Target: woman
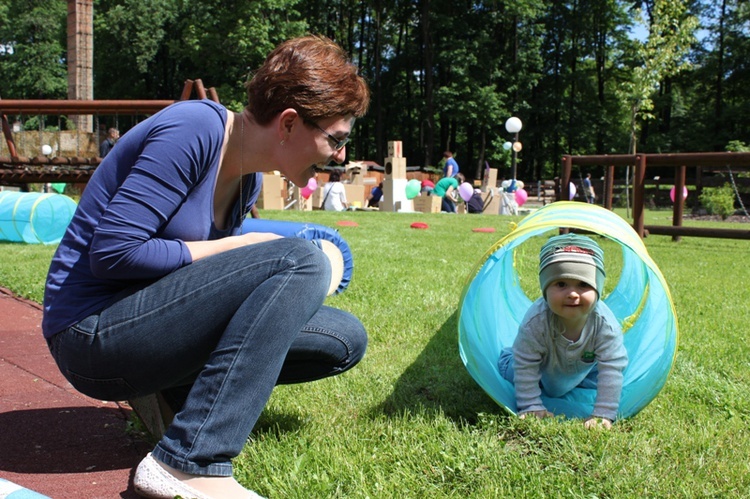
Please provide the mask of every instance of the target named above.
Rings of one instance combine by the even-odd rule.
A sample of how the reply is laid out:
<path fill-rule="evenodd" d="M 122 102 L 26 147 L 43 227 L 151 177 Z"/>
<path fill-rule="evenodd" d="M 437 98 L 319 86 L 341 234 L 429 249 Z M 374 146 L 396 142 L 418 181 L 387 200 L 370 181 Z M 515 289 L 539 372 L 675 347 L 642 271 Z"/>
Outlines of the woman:
<path fill-rule="evenodd" d="M 89 396 L 107 400 L 124 400 L 156 393 L 170 404 L 176 415 L 156 447 L 138 466 L 134 479 L 136 491 L 145 497 L 170 498 L 175 496 L 205 498 L 259 497 L 233 479 L 231 459 L 239 454 L 276 384 L 310 381 L 344 372 L 363 357 L 368 338 L 360 321 L 349 313 L 323 306 L 331 273 L 329 261 L 314 243 L 265 233 L 241 234 L 241 224 L 257 193 L 259 170 L 278 170 L 297 185 L 306 185 L 317 167 L 345 160 L 345 147 L 355 119 L 366 114 L 370 91 L 340 48 L 330 40 L 310 36 L 287 41 L 275 49 L 247 85 L 248 105 L 242 113 L 234 113 L 211 101 L 184 101 L 168 107 L 126 133 L 92 176 L 74 217 L 52 261 L 45 291 L 43 331 L 59 368 L 74 387 Z"/>
<path fill-rule="evenodd" d="M 329 180 L 324 187 L 322 195 L 323 195 L 323 209 L 329 211 L 345 211 L 348 207 L 345 188 L 341 181 L 340 173 L 334 171 L 329 175 Z"/>

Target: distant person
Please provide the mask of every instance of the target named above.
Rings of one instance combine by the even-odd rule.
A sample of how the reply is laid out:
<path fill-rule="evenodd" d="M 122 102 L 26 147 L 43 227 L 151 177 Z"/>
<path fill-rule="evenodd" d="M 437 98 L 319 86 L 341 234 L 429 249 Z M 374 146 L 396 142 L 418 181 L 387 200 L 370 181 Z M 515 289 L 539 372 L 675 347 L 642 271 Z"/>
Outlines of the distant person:
<path fill-rule="evenodd" d="M 452 151 L 445 151 L 443 154 L 445 161 L 444 169 L 443 170 L 444 176 L 449 178 L 454 177 L 459 173 L 460 169 L 458 164 L 454 157 Z"/>
<path fill-rule="evenodd" d="M 596 198 L 594 189 L 592 185 L 591 179 L 591 175 L 589 172 L 584 180 L 584 194 L 586 199 L 589 204 L 593 204 Z"/>
<path fill-rule="evenodd" d="M 329 175 L 329 180 L 325 185 L 323 189 L 323 201 L 321 205 L 324 210 L 331 211 L 344 211 L 348 208 L 348 204 L 344 185 L 341 181 L 341 177 L 340 173 L 334 171 Z"/>
<path fill-rule="evenodd" d="M 367 207 L 379 207 L 379 204 L 382 199 L 383 195 L 383 182 L 380 182 L 377 186 L 373 188 L 368 196 L 367 201 Z"/>
<path fill-rule="evenodd" d="M 118 129 L 114 128 L 109 128 L 107 132 L 107 137 L 100 143 L 99 150 L 99 157 L 104 158 L 111 150 L 119 138 L 120 134 Z"/>
<path fill-rule="evenodd" d="M 459 184 L 465 181 L 463 174 L 458 173 L 456 177 L 445 177 L 439 180 L 432 191 L 432 195 L 438 196 L 442 197 L 441 212 L 456 213 L 456 196 Z"/>
<path fill-rule="evenodd" d="M 482 195 L 481 189 L 475 189 L 471 197 L 467 203 L 467 209 L 468 213 L 481 214 L 484 210 L 484 201 Z"/>
<path fill-rule="evenodd" d="M 514 384 L 518 413 L 522 418 L 530 414 L 539 418 L 551 417 L 540 396 L 561 397 L 577 387 L 596 389 L 596 397 L 592 414 L 584 421 L 587 429 L 600 424 L 608 430 L 616 418 L 622 389 L 623 373 L 628 361 L 620 325 L 613 313 L 601 299 L 605 276 L 602 249 L 589 237 L 573 234 L 551 237 L 540 250 L 539 277 L 542 297 L 533 303 L 523 318 L 513 346 L 502 351 L 498 363 L 500 374 Z"/>

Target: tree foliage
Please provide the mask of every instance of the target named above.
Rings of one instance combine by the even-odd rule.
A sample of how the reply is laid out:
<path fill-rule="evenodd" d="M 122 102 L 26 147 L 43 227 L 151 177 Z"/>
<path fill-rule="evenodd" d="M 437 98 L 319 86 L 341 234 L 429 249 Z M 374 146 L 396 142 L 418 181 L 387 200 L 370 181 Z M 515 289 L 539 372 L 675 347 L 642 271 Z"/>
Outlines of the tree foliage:
<path fill-rule="evenodd" d="M 66 45 L 66 3 L 62 0 L 2 0 L 0 4 L 0 73 L 2 77 L 2 97 L 21 99 L 46 99 L 65 98 L 67 91 L 67 71 L 65 63 Z"/>
<path fill-rule="evenodd" d="M 556 176 L 563 154 L 621 154 L 637 150 L 645 152 L 724 150 L 731 141 L 750 142 L 750 98 L 744 86 L 750 77 L 750 3 L 739 0 L 564 0 L 556 3 L 537 0 L 304 0 L 95 0 L 94 86 L 96 99 L 169 99 L 178 97 L 186 80 L 201 78 L 206 86 L 215 86 L 223 103 L 240 110 L 245 100 L 243 83 L 276 43 L 308 32 L 324 35 L 343 45 L 374 91 L 370 114 L 357 122 L 349 158 L 383 160 L 389 140 L 402 140 L 409 165 L 435 166 L 446 149 L 453 151 L 466 174 L 480 178 L 487 163 L 500 169 L 500 177 L 509 174 L 509 155 L 501 145 L 510 138 L 503 125 L 513 114 L 523 121 L 518 173 L 525 181 Z M 2 98 L 64 98 L 66 94 L 65 1 L 0 0 L 0 70 L 3 76 Z"/>

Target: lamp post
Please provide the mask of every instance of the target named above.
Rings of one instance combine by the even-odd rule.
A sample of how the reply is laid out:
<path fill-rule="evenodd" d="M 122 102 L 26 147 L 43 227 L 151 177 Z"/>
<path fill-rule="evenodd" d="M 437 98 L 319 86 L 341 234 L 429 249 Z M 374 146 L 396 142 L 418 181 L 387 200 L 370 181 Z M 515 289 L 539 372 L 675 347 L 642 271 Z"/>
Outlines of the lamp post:
<path fill-rule="evenodd" d="M 515 182 L 516 178 L 517 154 L 522 149 L 522 145 L 518 139 L 518 135 L 522 128 L 522 123 L 520 119 L 516 117 L 511 117 L 506 121 L 505 126 L 506 130 L 514 136 L 512 146 L 513 154 L 512 152 L 511 175 L 511 180 Z"/>

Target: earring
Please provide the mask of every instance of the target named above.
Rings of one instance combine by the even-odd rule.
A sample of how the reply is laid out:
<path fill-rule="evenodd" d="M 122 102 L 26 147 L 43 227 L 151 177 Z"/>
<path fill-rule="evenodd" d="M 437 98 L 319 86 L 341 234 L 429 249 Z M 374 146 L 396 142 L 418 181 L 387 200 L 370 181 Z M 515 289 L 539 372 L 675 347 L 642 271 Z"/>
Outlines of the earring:
<path fill-rule="evenodd" d="M 285 144 L 285 140 L 282 140 L 280 143 L 281 147 L 282 146 Z"/>

